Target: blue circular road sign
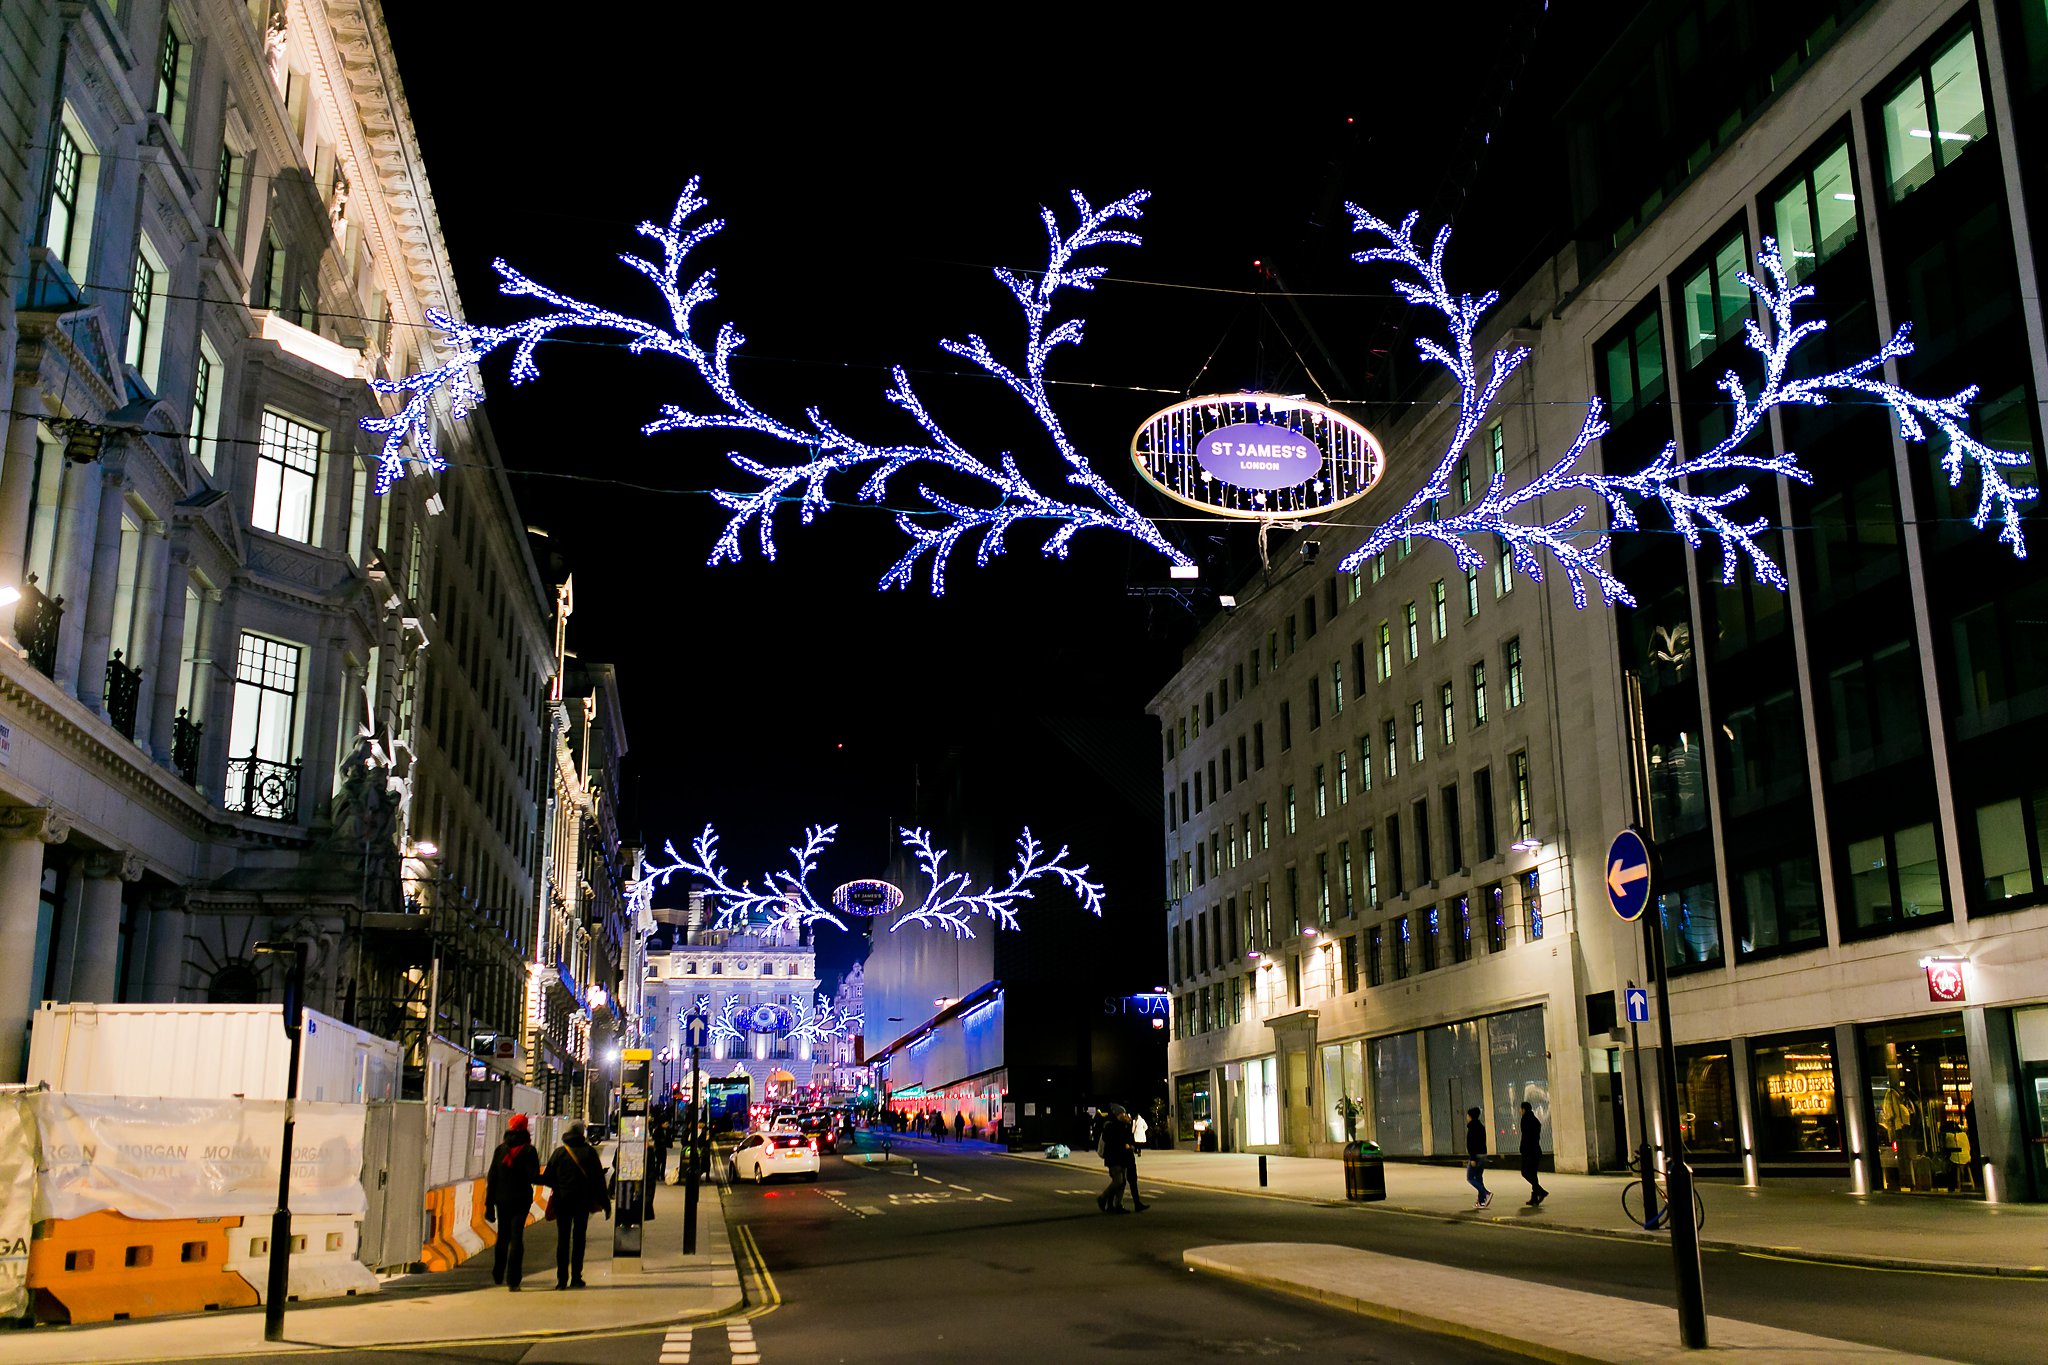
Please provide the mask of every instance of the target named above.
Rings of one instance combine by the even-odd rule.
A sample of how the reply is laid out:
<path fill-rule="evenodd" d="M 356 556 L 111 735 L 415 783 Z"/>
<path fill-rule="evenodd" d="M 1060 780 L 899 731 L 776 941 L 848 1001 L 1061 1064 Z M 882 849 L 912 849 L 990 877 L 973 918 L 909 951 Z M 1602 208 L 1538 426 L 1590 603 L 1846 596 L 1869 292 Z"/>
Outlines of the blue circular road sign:
<path fill-rule="evenodd" d="M 1652 884 L 1650 850 L 1644 837 L 1633 829 L 1625 829 L 1614 837 L 1607 852 L 1603 876 L 1609 905 L 1622 920 L 1632 922 L 1640 918 L 1650 901 Z"/>

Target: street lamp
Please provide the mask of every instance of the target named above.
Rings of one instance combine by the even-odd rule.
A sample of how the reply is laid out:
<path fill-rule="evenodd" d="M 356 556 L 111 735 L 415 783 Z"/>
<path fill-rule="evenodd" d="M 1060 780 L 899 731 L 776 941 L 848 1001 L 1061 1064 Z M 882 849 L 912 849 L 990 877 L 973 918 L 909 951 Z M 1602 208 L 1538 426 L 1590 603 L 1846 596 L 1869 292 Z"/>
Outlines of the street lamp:
<path fill-rule="evenodd" d="M 283 1341 L 285 1304 L 288 1297 L 289 1252 L 291 1241 L 290 1186 L 301 1045 L 305 967 L 305 946 L 291 941 L 259 941 L 253 949 L 258 956 L 280 956 L 288 958 L 281 1018 L 290 1045 L 283 1122 L 277 1204 L 273 1212 L 268 1257 L 264 1337 L 269 1342 Z"/>

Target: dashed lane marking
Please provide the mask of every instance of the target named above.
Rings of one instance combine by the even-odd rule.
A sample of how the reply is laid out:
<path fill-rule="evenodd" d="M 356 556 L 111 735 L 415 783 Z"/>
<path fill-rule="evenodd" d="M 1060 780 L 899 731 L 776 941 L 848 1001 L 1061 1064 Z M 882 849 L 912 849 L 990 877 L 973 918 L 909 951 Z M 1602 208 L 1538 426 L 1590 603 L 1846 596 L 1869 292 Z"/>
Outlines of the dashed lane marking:
<path fill-rule="evenodd" d="M 923 1176 L 919 1177 L 929 1183 L 936 1184 L 942 1184 L 946 1183 L 934 1177 Z"/>
<path fill-rule="evenodd" d="M 973 1192 L 970 1187 L 958 1184 L 953 1184 L 949 1183 L 948 1188 L 959 1191 L 969 1193 Z"/>
<path fill-rule="evenodd" d="M 843 1191 L 824 1190 L 816 1192 L 845 1211 L 849 1212 L 858 1218 L 864 1218 L 869 1215 L 859 1207 L 847 1203 L 842 1197 Z"/>

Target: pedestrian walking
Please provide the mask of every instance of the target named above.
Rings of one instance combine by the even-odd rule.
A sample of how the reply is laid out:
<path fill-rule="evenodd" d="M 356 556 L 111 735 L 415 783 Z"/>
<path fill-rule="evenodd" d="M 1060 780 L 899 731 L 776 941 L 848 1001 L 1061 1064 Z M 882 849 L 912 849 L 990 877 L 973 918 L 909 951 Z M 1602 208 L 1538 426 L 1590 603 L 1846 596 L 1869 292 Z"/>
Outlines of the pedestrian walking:
<path fill-rule="evenodd" d="M 1130 1125 L 1125 1111 L 1120 1105 L 1112 1104 L 1102 1122 L 1096 1148 L 1109 1175 L 1109 1184 L 1098 1197 L 1098 1206 L 1104 1213 L 1124 1213 L 1123 1195 L 1126 1185 L 1134 1173 L 1131 1163 L 1132 1142 Z"/>
<path fill-rule="evenodd" d="M 1478 1106 L 1467 1109 L 1466 1143 L 1468 1156 L 1467 1179 L 1477 1194 L 1476 1208 L 1484 1209 L 1489 1206 L 1493 1196 L 1486 1188 L 1483 1176 L 1484 1163 L 1487 1153 L 1487 1137 Z"/>
<path fill-rule="evenodd" d="M 945 1122 L 941 1114 L 934 1112 L 931 1118 L 930 1128 L 932 1136 L 935 1142 L 943 1143 L 946 1132 Z"/>
<path fill-rule="evenodd" d="M 492 1283 L 507 1285 L 510 1291 L 519 1292 L 523 1276 L 524 1232 L 533 1200 L 534 1187 L 541 1179 L 540 1163 L 531 1139 L 527 1115 L 514 1113 L 508 1121 L 505 1137 L 494 1150 L 486 1182 L 486 1219 L 496 1225 Z"/>
<path fill-rule="evenodd" d="M 558 1223 L 557 1264 L 557 1289 L 584 1287 L 583 1268 L 589 1213 L 601 1210 L 609 1220 L 610 1210 L 605 1177 L 600 1156 L 588 1141 L 583 1123 L 574 1123 L 565 1131 L 562 1144 L 550 1157 L 541 1180 L 552 1189 L 546 1217 Z"/>
<path fill-rule="evenodd" d="M 1142 1117 L 1134 1113 L 1127 1113 L 1126 1117 L 1131 1137 L 1126 1156 L 1126 1178 L 1134 1212 L 1145 1212 L 1150 1205 L 1141 1198 L 1137 1181 L 1137 1162 L 1144 1135 L 1145 1122 Z"/>
<path fill-rule="evenodd" d="M 955 1113 L 953 1124 L 954 1137 L 956 1141 L 964 1141 L 966 1129 L 964 1111 Z"/>
<path fill-rule="evenodd" d="M 1541 1149 L 1541 1123 L 1535 1114 L 1530 1102 L 1524 1101 L 1521 1106 L 1520 1139 L 1521 1173 L 1532 1189 L 1528 1206 L 1540 1206 L 1549 1193 L 1540 1185 L 1539 1172 Z"/>

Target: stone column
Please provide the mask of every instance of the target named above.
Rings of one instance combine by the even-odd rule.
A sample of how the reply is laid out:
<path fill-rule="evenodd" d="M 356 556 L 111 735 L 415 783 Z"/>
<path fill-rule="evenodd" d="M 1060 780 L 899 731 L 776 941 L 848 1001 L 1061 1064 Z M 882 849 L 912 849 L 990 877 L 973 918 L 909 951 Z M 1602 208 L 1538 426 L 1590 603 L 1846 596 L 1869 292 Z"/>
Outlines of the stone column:
<path fill-rule="evenodd" d="M 139 855 L 108 852 L 90 854 L 84 861 L 77 920 L 78 928 L 70 994 L 71 1000 L 110 1003 L 116 999 L 120 950 L 122 893 L 124 883 L 138 879 L 143 869 Z"/>
<path fill-rule="evenodd" d="M 162 587 L 162 608 L 159 622 L 154 631 L 150 655 L 154 672 L 147 721 L 138 720 L 137 742 L 145 740 L 156 761 L 165 766 L 172 764 L 174 728 L 183 663 L 182 657 L 188 600 L 187 587 L 189 576 L 182 571 L 183 551 L 169 551 L 166 538 L 166 580 Z"/>
<path fill-rule="evenodd" d="M 15 417 L 7 429 L 3 462 L 0 466 L 0 585 L 19 587 L 25 574 L 24 555 L 27 541 L 29 510 L 32 499 L 37 447 L 38 422 L 29 416 Z M 26 414 L 41 409 L 34 385 L 14 385 L 12 389 L 12 410 Z M 8 612 L 1 633 L 12 637 L 12 612 Z"/>
<path fill-rule="evenodd" d="M 144 990 L 149 1001 L 177 1002 L 183 987 L 189 919 L 181 890 L 166 894 L 161 903 L 151 907 L 149 954 Z"/>
<path fill-rule="evenodd" d="M 45 845 L 62 841 L 69 833 L 68 821 L 48 807 L 0 808 L 0 1083 L 18 1083 L 25 1077 L 27 1021 L 35 1005 L 40 983 L 33 979 Z"/>
<path fill-rule="evenodd" d="M 90 577 L 102 499 L 102 486 L 106 471 L 100 463 L 83 464 L 67 462 L 64 470 L 57 523 L 50 584 L 43 586 L 48 595 L 64 597 L 66 610 L 63 616 L 53 680 L 61 687 L 77 696 L 77 679 L 86 610 L 85 595 Z M 95 696 L 103 681 L 94 683 Z"/>
<path fill-rule="evenodd" d="M 114 471 L 106 471 L 98 509 L 96 528 L 90 559 L 89 582 L 84 598 L 82 647 L 77 663 L 75 695 L 88 707 L 104 712 L 105 667 L 114 646 L 112 631 L 120 579 L 122 539 L 122 479 Z"/>
<path fill-rule="evenodd" d="M 136 642 L 129 662 L 145 670 L 145 690 L 138 702 L 134 740 L 146 751 L 151 750 L 157 701 L 149 679 L 153 676 L 159 684 L 167 675 L 175 687 L 180 634 L 176 629 L 166 636 L 167 617 L 171 609 L 165 598 L 170 552 L 168 528 L 163 521 L 151 520 L 145 524 L 140 556 L 139 581 L 133 616 L 139 628 L 130 634 Z M 172 642 L 167 659 L 161 644 L 166 637 Z M 175 609 L 182 621 L 182 593 L 178 593 L 179 604 Z M 167 747 L 169 724 L 166 719 L 164 733 Z"/>
<path fill-rule="evenodd" d="M 205 593 L 205 607 L 194 667 L 194 696 L 189 705 L 189 719 L 204 725 L 199 763 L 198 790 L 219 798 L 223 790 L 237 663 L 236 621 L 230 598 L 216 588 Z"/>

